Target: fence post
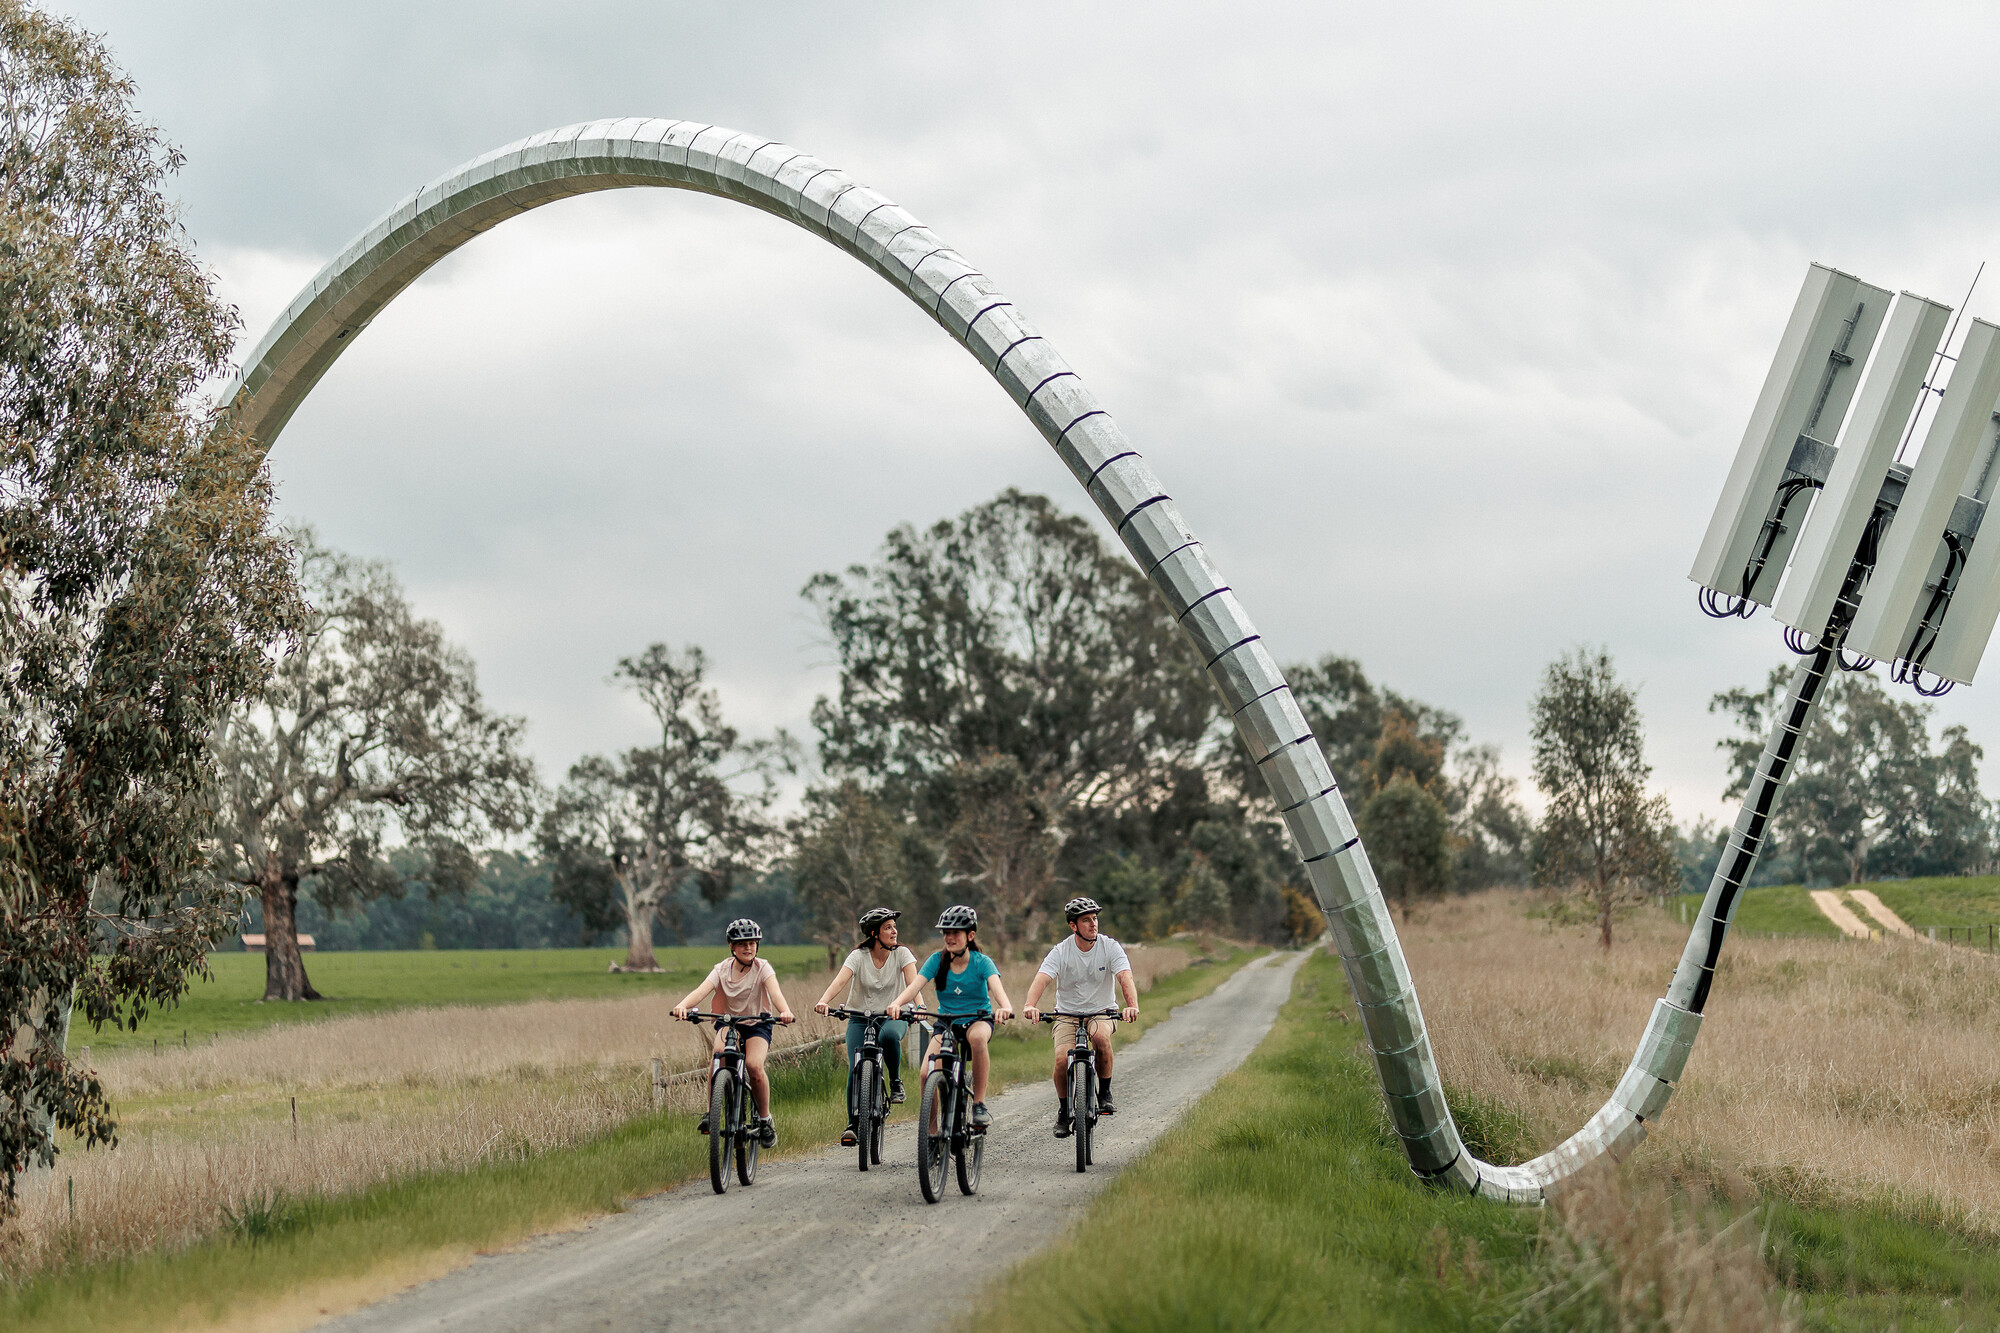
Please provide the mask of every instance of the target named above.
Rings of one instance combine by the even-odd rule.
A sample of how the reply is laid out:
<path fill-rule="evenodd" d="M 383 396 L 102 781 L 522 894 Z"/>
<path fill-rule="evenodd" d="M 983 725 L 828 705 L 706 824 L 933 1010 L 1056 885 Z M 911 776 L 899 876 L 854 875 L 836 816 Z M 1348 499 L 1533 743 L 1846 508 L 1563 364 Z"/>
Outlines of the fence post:
<path fill-rule="evenodd" d="M 652 1086 L 652 1105 L 656 1111 L 664 1106 L 666 1098 L 666 1088 L 663 1070 L 663 1059 L 655 1056 L 650 1062 Z"/>
<path fill-rule="evenodd" d="M 1937 940 L 1937 933 L 1936 928 L 1933 924 L 1929 929 L 1928 933 L 1930 942 L 1935 943 Z"/>

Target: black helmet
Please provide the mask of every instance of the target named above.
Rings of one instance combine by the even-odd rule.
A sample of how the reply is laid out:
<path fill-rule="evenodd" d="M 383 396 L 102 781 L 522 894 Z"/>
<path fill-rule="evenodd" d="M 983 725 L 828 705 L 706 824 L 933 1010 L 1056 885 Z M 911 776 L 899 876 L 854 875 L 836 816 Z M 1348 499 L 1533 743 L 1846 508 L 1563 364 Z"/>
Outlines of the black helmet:
<path fill-rule="evenodd" d="M 756 921 L 746 918 L 733 920 L 728 926 L 726 932 L 726 941 L 730 943 L 761 940 L 763 933 L 760 926 Z"/>
<path fill-rule="evenodd" d="M 976 909 L 966 905 L 955 905 L 945 909 L 938 918 L 935 929 L 941 932 L 952 930 L 975 930 L 978 924 Z"/>
<path fill-rule="evenodd" d="M 1079 896 L 1066 903 L 1064 910 L 1067 922 L 1073 923 L 1080 917 L 1087 914 L 1098 914 L 1101 910 L 1100 905 L 1093 899 L 1087 896 Z"/>
<path fill-rule="evenodd" d="M 901 912 L 883 907 L 877 907 L 864 912 L 858 920 L 858 926 L 864 938 L 872 938 L 882 924 L 897 919 Z"/>

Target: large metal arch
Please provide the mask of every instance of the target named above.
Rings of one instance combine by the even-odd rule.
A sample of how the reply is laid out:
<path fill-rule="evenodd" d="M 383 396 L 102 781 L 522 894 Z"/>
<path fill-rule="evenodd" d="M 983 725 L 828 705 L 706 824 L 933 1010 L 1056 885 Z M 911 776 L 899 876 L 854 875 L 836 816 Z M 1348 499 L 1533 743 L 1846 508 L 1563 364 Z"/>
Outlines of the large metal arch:
<path fill-rule="evenodd" d="M 1574 1137 L 1521 1167 L 1490 1166 L 1468 1153 L 1448 1108 L 1414 986 L 1392 918 L 1328 765 L 1275 663 L 1238 600 L 1194 537 L 1165 488 L 1081 380 L 992 282 L 903 208 L 820 160 L 770 139 L 697 122 L 630 118 L 595 121 L 537 134 L 466 163 L 405 198 L 329 262 L 274 323 L 223 392 L 232 418 L 269 449 L 307 394 L 351 342 L 398 293 L 456 248 L 513 215 L 574 194 L 642 186 L 685 189 L 736 200 L 794 223 L 862 261 L 912 298 L 989 371 L 1050 443 L 1168 603 L 1203 660 L 1280 809 L 1344 962 L 1397 1133 L 1417 1174 L 1479 1196 L 1533 1204 L 1597 1158 L 1626 1156 L 1671 1096 L 1701 1021 L 1700 1011 L 1733 894 L 1711 893 L 1669 992 L 1655 1007 L 1634 1060 L 1610 1101 Z"/>

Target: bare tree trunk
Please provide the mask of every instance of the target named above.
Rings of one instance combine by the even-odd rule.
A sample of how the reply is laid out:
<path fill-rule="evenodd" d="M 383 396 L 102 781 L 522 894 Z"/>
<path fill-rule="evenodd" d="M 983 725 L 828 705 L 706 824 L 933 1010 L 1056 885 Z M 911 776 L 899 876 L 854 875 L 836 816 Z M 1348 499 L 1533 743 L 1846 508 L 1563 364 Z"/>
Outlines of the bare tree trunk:
<path fill-rule="evenodd" d="M 1597 893 L 1600 910 L 1600 919 L 1601 945 L 1606 952 L 1610 951 L 1613 943 L 1612 920 L 1613 896 L 1611 884 L 1600 880 Z"/>
<path fill-rule="evenodd" d="M 305 971 L 297 935 L 296 918 L 298 875 L 270 866 L 262 878 L 260 893 L 264 922 L 267 987 L 264 999 L 283 1001 L 319 1000 L 325 998 L 313 988 Z"/>
<path fill-rule="evenodd" d="M 623 970 L 630 972 L 660 972 L 652 944 L 652 931 L 658 907 L 650 898 L 628 895 L 625 900 L 628 934 L 628 953 Z"/>

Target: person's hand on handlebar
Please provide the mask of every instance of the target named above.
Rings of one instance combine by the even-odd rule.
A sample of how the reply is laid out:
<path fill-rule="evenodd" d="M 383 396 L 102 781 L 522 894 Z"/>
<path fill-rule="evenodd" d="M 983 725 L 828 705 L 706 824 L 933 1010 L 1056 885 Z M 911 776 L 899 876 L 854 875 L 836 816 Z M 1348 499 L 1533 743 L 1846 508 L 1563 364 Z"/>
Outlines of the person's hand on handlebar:
<path fill-rule="evenodd" d="M 1023 1019 L 1031 1023 L 1037 1022 L 1041 1019 L 1041 1014 L 1037 1007 L 1031 1004 L 1023 1009 L 1022 1014 Z"/>
<path fill-rule="evenodd" d="M 822 1016 L 828 1015 L 829 1011 L 829 1006 L 823 1002 L 815 1005 L 814 1008 L 816 1013 Z"/>
<path fill-rule="evenodd" d="M 892 1003 L 887 1008 L 887 1013 L 891 1021 L 895 1021 L 900 1019 L 903 1010 L 908 1006 Z"/>
<path fill-rule="evenodd" d="M 793 1024 L 796 1020 L 795 1016 L 788 1008 L 777 1014 L 777 1020 L 780 1024 L 787 1025 Z"/>
<path fill-rule="evenodd" d="M 1123 1009 L 1121 1016 L 1122 1021 L 1129 1023 L 1135 1022 L 1139 1013 L 1137 1006 L 1128 1006 Z"/>
<path fill-rule="evenodd" d="M 684 1005 L 676 1005 L 671 1011 L 672 1017 L 677 1020 L 686 1019 L 693 1010 L 690 1006 Z"/>
<path fill-rule="evenodd" d="M 1003 1007 L 998 1014 L 999 1022 L 1004 1023 L 1011 1021 L 1013 1017 L 1013 1011 L 1009 1008 Z"/>

